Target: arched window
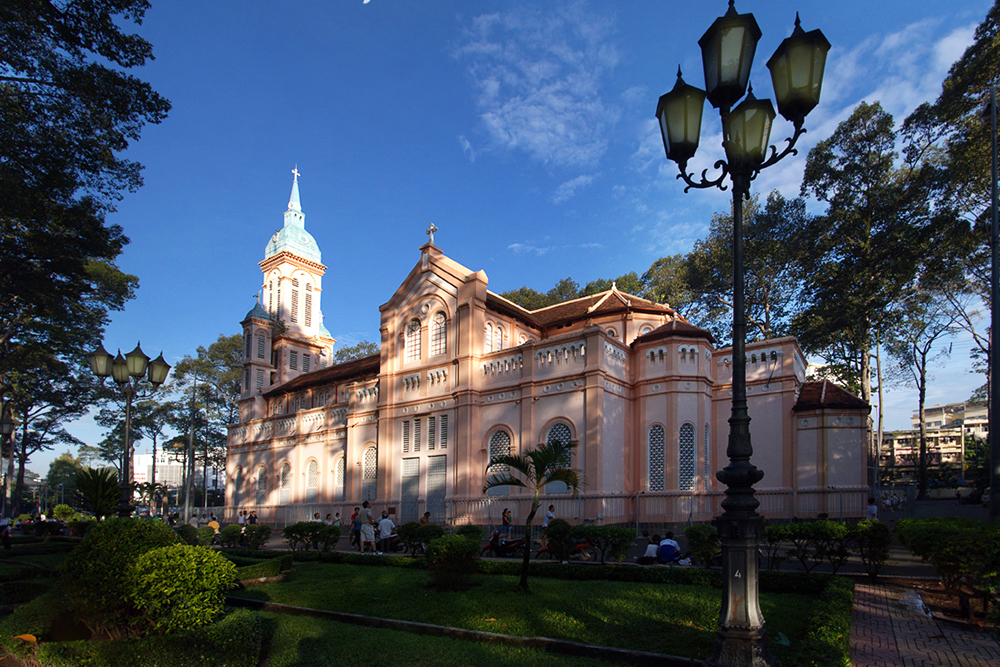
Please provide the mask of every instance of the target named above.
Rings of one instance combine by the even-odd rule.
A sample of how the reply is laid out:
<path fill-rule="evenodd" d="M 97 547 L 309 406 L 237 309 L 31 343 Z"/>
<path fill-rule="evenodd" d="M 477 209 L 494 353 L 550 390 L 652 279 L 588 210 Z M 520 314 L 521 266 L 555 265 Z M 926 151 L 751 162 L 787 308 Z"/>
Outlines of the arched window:
<path fill-rule="evenodd" d="M 263 331 L 259 331 L 257 335 L 257 358 L 261 359 L 265 359 L 266 335 Z"/>
<path fill-rule="evenodd" d="M 306 502 L 316 502 L 318 495 L 319 471 L 318 461 L 311 459 L 307 465 L 306 476 Z"/>
<path fill-rule="evenodd" d="M 657 424 L 650 427 L 648 434 L 648 489 L 652 492 L 663 491 L 665 486 L 665 432 L 663 426 Z"/>
<path fill-rule="evenodd" d="M 501 351 L 504 347 L 504 331 L 501 325 L 496 325 L 494 328 L 493 335 L 494 337 L 492 349 L 494 352 Z"/>
<path fill-rule="evenodd" d="M 268 311 L 272 316 L 276 316 L 274 309 L 274 285 L 273 280 L 268 282 Z"/>
<path fill-rule="evenodd" d="M 243 468 L 238 466 L 234 471 L 233 476 L 233 488 L 231 505 L 237 506 L 242 503 L 243 481 Z"/>
<path fill-rule="evenodd" d="M 371 446 L 365 450 L 363 458 L 362 483 L 362 499 L 372 499 L 376 496 L 377 473 L 377 447 Z"/>
<path fill-rule="evenodd" d="M 405 361 L 410 362 L 415 361 L 419 361 L 421 357 L 421 346 L 420 333 L 421 325 L 419 320 L 415 318 L 408 323 L 405 333 Z"/>
<path fill-rule="evenodd" d="M 682 491 L 693 491 L 695 475 L 695 429 L 693 424 L 685 423 L 680 427 L 678 437 L 679 454 L 678 465 L 678 488 Z"/>
<path fill-rule="evenodd" d="M 493 327 L 492 323 L 486 323 L 484 330 L 484 352 L 488 353 L 493 351 Z"/>
<path fill-rule="evenodd" d="M 299 290 L 299 283 L 298 279 L 292 279 L 292 286 L 291 307 L 289 319 L 291 323 L 298 323 Z"/>
<path fill-rule="evenodd" d="M 488 456 L 490 463 L 486 470 L 487 477 L 508 473 L 509 471 L 509 466 L 502 464 L 494 464 L 491 462 L 500 457 L 511 455 L 511 435 L 506 430 L 497 430 L 490 437 L 488 448 Z M 489 488 L 488 495 L 505 495 L 509 494 L 509 487 L 504 486 Z"/>
<path fill-rule="evenodd" d="M 284 462 L 280 468 L 279 475 L 279 503 L 284 505 L 291 503 L 292 475 L 290 463 Z"/>
<path fill-rule="evenodd" d="M 339 457 L 335 463 L 335 482 L 334 487 L 335 496 L 334 500 L 342 501 L 345 499 L 346 467 L 346 461 L 345 457 Z"/>
<path fill-rule="evenodd" d="M 711 464 L 710 457 L 711 453 L 710 448 L 710 431 L 709 424 L 705 423 L 704 430 L 704 482 L 705 490 L 709 490 L 711 483 Z"/>
<path fill-rule="evenodd" d="M 606 333 L 612 338 L 617 338 L 618 336 L 617 331 L 613 328 L 607 328 Z"/>
<path fill-rule="evenodd" d="M 305 299 L 304 322 L 306 327 L 312 327 L 312 312 L 313 288 L 311 284 L 307 283 L 305 289 Z"/>
<path fill-rule="evenodd" d="M 251 355 L 251 349 L 252 335 L 249 329 L 244 331 L 244 358 L 249 359 Z"/>
<path fill-rule="evenodd" d="M 262 505 L 266 504 L 268 491 L 267 486 L 267 469 L 262 465 L 257 471 L 255 482 L 255 501 L 257 505 Z"/>
<path fill-rule="evenodd" d="M 550 427 L 546 436 L 546 443 L 550 445 L 560 444 L 568 448 L 571 442 L 572 434 L 571 428 L 567 423 L 561 422 L 557 422 Z M 546 485 L 546 493 L 568 493 L 570 489 L 566 483 L 562 482 L 555 482 L 550 484 Z M 566 455 L 560 463 L 564 467 L 571 467 L 572 463 L 571 451 L 567 448 Z"/>
<path fill-rule="evenodd" d="M 646 325 L 641 328 L 640 332 L 640 336 L 645 335 L 649 333 L 653 330 L 650 326 Z"/>
<path fill-rule="evenodd" d="M 447 353 L 447 318 L 444 312 L 439 311 L 432 318 L 431 327 L 430 356 L 442 355 Z"/>

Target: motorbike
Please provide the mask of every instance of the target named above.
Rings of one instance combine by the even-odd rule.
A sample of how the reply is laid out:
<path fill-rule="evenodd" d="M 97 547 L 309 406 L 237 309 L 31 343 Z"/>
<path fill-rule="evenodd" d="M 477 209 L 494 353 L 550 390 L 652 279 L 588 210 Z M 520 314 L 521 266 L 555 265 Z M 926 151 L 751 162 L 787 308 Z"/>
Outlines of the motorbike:
<path fill-rule="evenodd" d="M 490 540 L 481 550 L 481 555 L 484 555 L 488 550 L 494 557 L 506 557 L 510 556 L 519 557 L 523 557 L 527 544 L 525 538 L 517 540 L 512 540 L 502 537 L 499 530 L 494 530 Z"/>
<path fill-rule="evenodd" d="M 576 542 L 571 549 L 568 555 L 569 559 L 585 561 L 594 561 L 598 560 L 598 554 L 594 547 L 585 539 L 581 539 Z M 551 543 L 546 543 L 539 548 L 536 554 L 535 558 L 539 560 L 544 559 L 551 559 L 555 557 L 555 554 L 551 547 Z"/>

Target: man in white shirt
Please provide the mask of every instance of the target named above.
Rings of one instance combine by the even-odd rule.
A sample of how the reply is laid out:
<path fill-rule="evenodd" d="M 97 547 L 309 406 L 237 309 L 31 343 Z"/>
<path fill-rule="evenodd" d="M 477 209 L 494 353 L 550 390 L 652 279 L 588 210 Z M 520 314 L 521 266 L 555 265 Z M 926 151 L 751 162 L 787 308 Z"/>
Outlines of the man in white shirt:
<path fill-rule="evenodd" d="M 378 555 L 389 550 L 391 536 L 393 531 L 396 527 L 394 523 L 388 516 L 388 512 L 382 511 L 381 518 L 378 524 L 379 538 L 380 538 Z"/>

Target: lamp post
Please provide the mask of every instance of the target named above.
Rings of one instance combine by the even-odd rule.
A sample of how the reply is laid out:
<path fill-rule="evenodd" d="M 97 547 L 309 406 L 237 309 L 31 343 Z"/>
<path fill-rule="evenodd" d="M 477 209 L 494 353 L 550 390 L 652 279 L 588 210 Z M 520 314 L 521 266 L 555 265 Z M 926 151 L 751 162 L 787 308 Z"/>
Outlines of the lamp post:
<path fill-rule="evenodd" d="M 138 343 L 134 350 L 123 357 L 119 349 L 117 356 L 113 357 L 99 344 L 98 349 L 89 355 L 90 366 L 93 373 L 101 379 L 110 376 L 119 387 L 126 399 L 124 442 L 121 465 L 119 516 L 126 517 L 132 514 L 133 508 L 130 503 L 132 494 L 130 469 L 131 463 L 131 410 L 133 399 L 139 395 L 144 375 L 154 391 L 166 380 L 170 367 L 163 358 L 162 352 L 156 360 L 150 362 L 149 357 L 142 352 Z"/>
<path fill-rule="evenodd" d="M 733 199 L 733 281 L 732 404 L 727 455 L 730 463 L 715 475 L 726 487 L 723 512 L 714 522 L 720 535 L 724 576 L 723 594 L 716 641 L 707 666 L 758 666 L 779 664 L 767 647 L 758 596 L 758 546 L 763 517 L 756 512 L 759 503 L 752 488 L 764 475 L 750 461 L 752 454 L 746 386 L 745 329 L 742 202 L 749 197 L 750 184 L 759 172 L 795 152 L 794 145 L 803 132 L 804 117 L 818 104 L 829 43 L 819 30 L 803 32 L 797 15 L 793 34 L 784 40 L 768 62 L 780 114 L 794 124 L 794 132 L 782 153 L 772 146 L 768 155 L 770 128 L 776 114 L 770 100 L 758 100 L 748 88 L 750 70 L 761 32 L 752 14 L 738 14 L 731 0 L 726 14 L 715 21 L 699 42 L 702 51 L 706 90 L 685 84 L 679 71 L 675 87 L 660 98 L 656 112 L 668 159 L 676 162 L 687 190 L 715 187 L 726 190 L 725 177 L 731 180 Z M 706 97 L 721 114 L 726 159 L 714 163 L 720 175 L 710 180 L 705 169 L 697 182 L 687 170 L 687 161 L 697 152 L 703 104 Z"/>

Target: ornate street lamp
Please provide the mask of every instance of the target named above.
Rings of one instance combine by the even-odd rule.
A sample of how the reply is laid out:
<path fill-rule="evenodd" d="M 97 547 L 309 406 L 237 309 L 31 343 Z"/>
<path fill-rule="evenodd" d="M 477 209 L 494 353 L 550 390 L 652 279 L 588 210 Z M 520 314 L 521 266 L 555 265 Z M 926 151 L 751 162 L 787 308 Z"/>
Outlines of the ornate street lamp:
<path fill-rule="evenodd" d="M 150 362 L 149 357 L 142 352 L 139 345 L 124 357 L 119 350 L 117 356 L 113 357 L 101 345 L 88 357 L 92 372 L 100 378 L 111 377 L 121 390 L 126 400 L 124 444 L 121 462 L 120 499 L 118 514 L 124 517 L 130 516 L 134 509 L 131 505 L 132 488 L 130 471 L 132 450 L 130 437 L 131 425 L 131 410 L 133 399 L 140 396 L 141 385 L 145 376 L 153 392 L 166 380 L 170 367 L 163 358 L 162 352 L 156 360 Z"/>
<path fill-rule="evenodd" d="M 0 465 L 0 477 L 3 477 L 2 494 L 0 498 L 0 518 L 10 514 L 12 510 L 13 503 L 8 504 L 7 495 L 8 487 L 13 471 L 13 461 L 14 455 L 12 437 L 15 427 L 15 423 L 12 416 L 10 405 L 6 404 L 0 412 L 0 451 L 4 442 L 10 439 L 10 444 L 8 474 L 4 477 L 2 467 Z M 0 461 L 2 461 L 2 456 L 0 456 Z"/>
<path fill-rule="evenodd" d="M 752 454 L 746 387 L 745 327 L 742 204 L 749 196 L 750 183 L 759 172 L 795 152 L 794 145 L 804 131 L 803 120 L 819 101 L 826 56 L 830 44 L 819 30 L 803 32 L 797 15 L 794 30 L 768 61 L 780 114 L 794 124 L 795 132 L 780 155 L 773 146 L 768 149 L 775 112 L 770 100 L 758 100 L 748 88 L 750 69 L 761 32 L 752 14 L 738 14 L 731 0 L 726 14 L 715 21 L 699 42 L 703 56 L 706 87 L 704 92 L 683 82 L 679 72 L 676 86 L 659 100 L 657 114 L 668 159 L 676 161 L 687 190 L 715 187 L 726 190 L 725 180 L 728 175 L 733 186 L 733 354 L 732 405 L 727 453 L 729 464 L 715 476 L 726 485 L 723 514 L 714 521 L 721 537 L 724 583 L 717 638 L 707 666 L 758 666 L 779 664 L 767 647 L 758 596 L 758 546 L 763 517 L 756 512 L 759 505 L 753 487 L 764 475 L 750 461 Z M 710 180 L 705 169 L 697 182 L 687 170 L 687 163 L 697 150 L 703 103 L 706 98 L 721 112 L 726 160 L 717 161 L 713 167 L 722 173 Z"/>

